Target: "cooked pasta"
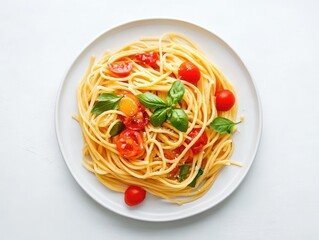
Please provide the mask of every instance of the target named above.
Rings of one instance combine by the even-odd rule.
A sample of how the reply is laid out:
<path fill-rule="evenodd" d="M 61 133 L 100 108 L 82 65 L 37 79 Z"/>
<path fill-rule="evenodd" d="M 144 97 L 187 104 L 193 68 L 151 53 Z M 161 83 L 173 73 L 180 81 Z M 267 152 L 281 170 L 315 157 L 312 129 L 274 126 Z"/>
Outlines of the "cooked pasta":
<path fill-rule="evenodd" d="M 77 92 L 78 114 L 77 119 L 80 125 L 84 139 L 83 156 L 83 167 L 95 174 L 99 181 L 113 191 L 124 192 L 128 186 L 134 185 L 142 188 L 154 195 L 178 204 L 194 201 L 204 195 L 210 188 L 225 165 L 238 164 L 230 159 L 234 146 L 231 134 L 221 134 L 210 127 L 211 122 L 218 117 L 223 117 L 235 122 L 237 111 L 237 100 L 229 111 L 217 111 L 215 104 L 216 88 L 228 90 L 235 94 L 235 90 L 232 85 L 218 69 L 193 42 L 184 36 L 176 33 L 166 33 L 158 38 L 143 38 L 138 41 L 133 42 L 114 52 L 106 51 L 99 61 L 95 62 L 95 57 L 91 57 L 89 68 L 80 83 Z M 185 62 L 191 62 L 199 69 L 200 77 L 196 83 L 185 80 L 179 74 L 180 66 Z M 163 100 L 160 107 L 151 107 L 140 100 L 144 93 L 149 93 Z M 185 91 L 181 99 L 172 102 L 173 97 L 169 98 L 169 91 L 175 86 L 174 81 Z M 186 114 L 186 130 L 177 129 L 181 124 L 177 109 Z M 157 110 L 162 113 L 159 124 L 154 115 Z M 133 119 L 134 128 L 128 120 Z M 101 110 L 105 105 L 107 110 Z M 143 125 L 136 128 L 136 124 Z"/>

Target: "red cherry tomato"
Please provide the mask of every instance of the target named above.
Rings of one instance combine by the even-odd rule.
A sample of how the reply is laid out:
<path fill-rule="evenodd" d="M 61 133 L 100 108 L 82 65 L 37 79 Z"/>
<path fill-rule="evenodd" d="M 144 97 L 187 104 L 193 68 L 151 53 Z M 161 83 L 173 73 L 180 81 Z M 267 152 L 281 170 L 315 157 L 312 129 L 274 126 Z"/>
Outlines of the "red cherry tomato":
<path fill-rule="evenodd" d="M 179 172 L 180 167 L 178 166 L 177 166 L 169 173 L 175 175 Z"/>
<path fill-rule="evenodd" d="M 142 135 L 143 134 L 138 131 L 134 131 L 129 129 L 127 129 L 122 132 L 116 140 L 116 147 L 122 157 L 129 159 L 133 159 L 143 154 L 145 150 L 144 147 L 143 143 L 144 143 Z"/>
<path fill-rule="evenodd" d="M 146 195 L 146 191 L 142 188 L 137 186 L 131 185 L 126 190 L 124 194 L 124 198 L 125 202 L 128 206 L 134 206 L 139 204 L 144 201 Z"/>
<path fill-rule="evenodd" d="M 184 151 L 185 147 L 183 145 L 178 147 L 177 148 L 172 150 L 166 149 L 164 150 L 164 154 L 166 158 L 172 160 L 176 158 Z"/>
<path fill-rule="evenodd" d="M 127 128 L 131 130 L 143 130 L 145 127 L 149 122 L 149 118 L 148 114 L 144 111 L 138 111 L 134 116 L 128 117 L 125 118 L 124 121 L 123 121 L 126 127 Z"/>
<path fill-rule="evenodd" d="M 170 150 L 166 149 L 164 150 L 164 154 L 166 158 L 172 160 L 176 158 L 181 155 L 182 151 L 183 152 L 185 148 L 183 145 L 176 148 L 177 149 Z M 185 163 L 189 163 L 193 161 L 193 153 L 192 149 L 189 149 L 185 155 L 184 159 Z"/>
<path fill-rule="evenodd" d="M 137 54 L 136 53 L 135 58 L 138 62 L 142 62 L 144 64 L 148 65 L 152 67 L 156 66 L 156 63 L 159 58 L 158 54 L 155 52 L 144 52 L 146 53 Z"/>
<path fill-rule="evenodd" d="M 168 173 L 167 177 L 170 179 L 176 179 L 180 170 L 180 167 L 178 166 L 176 166 L 172 171 Z"/>
<path fill-rule="evenodd" d="M 196 85 L 198 81 L 199 81 L 201 76 L 199 68 L 191 62 L 187 61 L 181 64 L 178 71 L 179 78 L 186 81 Z"/>
<path fill-rule="evenodd" d="M 219 111 L 227 111 L 231 109 L 234 106 L 235 102 L 235 97 L 233 93 L 230 91 L 225 89 L 216 93 L 216 109 Z"/>
<path fill-rule="evenodd" d="M 124 96 L 128 98 L 132 99 L 132 103 L 130 106 L 126 103 L 123 104 L 122 111 L 123 112 L 127 115 L 126 117 L 121 115 L 117 116 L 123 121 L 127 129 L 134 130 L 143 130 L 145 127 L 149 122 L 149 117 L 145 110 L 145 108 L 139 101 L 136 96 L 131 93 L 124 93 Z M 134 105 L 134 110 L 136 110 L 136 114 L 135 112 L 133 116 L 127 113 L 132 111 Z M 121 101 L 120 104 L 120 109 L 118 110 L 121 110 Z M 135 106 L 136 103 L 136 108 Z"/>
<path fill-rule="evenodd" d="M 199 153 L 206 144 L 207 144 L 208 140 L 207 135 L 204 130 L 204 132 L 200 137 L 191 148 L 191 149 L 194 155 L 195 154 Z M 199 133 L 201 129 L 199 128 L 193 128 L 189 134 L 188 135 L 191 139 L 195 138 Z M 186 143 L 190 143 L 192 141 L 188 139 L 185 140 Z"/>
<path fill-rule="evenodd" d="M 110 71 L 115 74 L 119 76 L 128 76 L 130 73 L 133 67 L 132 63 L 128 61 L 117 61 L 119 62 L 110 63 L 109 66 Z"/>

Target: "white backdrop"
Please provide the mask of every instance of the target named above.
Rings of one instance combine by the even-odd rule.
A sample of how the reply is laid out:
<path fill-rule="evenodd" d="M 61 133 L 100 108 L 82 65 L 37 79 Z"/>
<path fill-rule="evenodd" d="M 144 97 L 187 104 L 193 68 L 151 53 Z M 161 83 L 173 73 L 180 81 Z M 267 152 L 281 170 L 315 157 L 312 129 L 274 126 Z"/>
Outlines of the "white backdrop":
<path fill-rule="evenodd" d="M 315 104 L 319 102 L 319 28 L 318 1 L 213 1 L 119 1 L 16 1 L 2 0 L 0 4 L 0 130 L 0 191 L 0 239 L 195 239 L 318 239 L 319 205 L 319 159 L 318 155 L 319 111 Z M 54 114 L 57 91 L 64 75 L 74 58 L 93 38 L 107 29 L 132 20 L 158 17 L 176 18 L 195 23 L 219 35 L 237 52 L 249 69 L 259 90 L 263 108 L 263 134 L 259 151 L 250 172 L 237 190 L 220 205 L 201 214 L 183 220 L 166 223 L 151 223 L 128 219 L 103 208 L 88 196 L 78 185 L 69 172 L 60 153 L 55 135 Z"/>

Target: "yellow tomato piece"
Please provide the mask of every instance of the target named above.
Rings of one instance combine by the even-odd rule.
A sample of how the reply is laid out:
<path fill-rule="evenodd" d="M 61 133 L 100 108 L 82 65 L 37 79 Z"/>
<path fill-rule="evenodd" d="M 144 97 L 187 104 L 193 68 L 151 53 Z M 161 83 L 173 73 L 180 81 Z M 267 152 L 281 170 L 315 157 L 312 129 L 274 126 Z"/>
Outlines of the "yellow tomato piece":
<path fill-rule="evenodd" d="M 135 115 L 138 111 L 138 106 L 135 100 L 130 97 L 130 95 L 126 95 L 128 96 L 124 96 L 120 101 L 119 110 L 125 114 L 126 115 L 130 117 Z"/>

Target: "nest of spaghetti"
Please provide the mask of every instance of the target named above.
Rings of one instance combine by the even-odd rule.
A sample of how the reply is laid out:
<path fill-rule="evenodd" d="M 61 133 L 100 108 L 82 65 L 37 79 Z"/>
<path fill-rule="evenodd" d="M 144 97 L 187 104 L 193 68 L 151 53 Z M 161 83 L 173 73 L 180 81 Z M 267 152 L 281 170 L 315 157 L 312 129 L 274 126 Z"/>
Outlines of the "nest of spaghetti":
<path fill-rule="evenodd" d="M 106 51 L 98 61 L 92 56 L 89 67 L 78 87 L 77 94 L 78 112 L 77 119 L 82 130 L 84 142 L 83 151 L 83 167 L 95 174 L 99 181 L 112 190 L 124 193 L 128 186 L 137 186 L 156 196 L 178 204 L 182 204 L 193 201 L 201 197 L 210 189 L 223 167 L 230 165 L 240 165 L 230 159 L 234 148 L 232 134 L 235 130 L 235 122 L 237 111 L 237 103 L 234 88 L 221 72 L 192 41 L 182 35 L 175 33 L 168 33 L 156 38 L 142 38 L 125 46 L 114 52 Z M 217 102 L 217 94 L 227 91 L 233 93 L 231 101 L 225 109 L 225 102 Z M 232 123 L 226 132 L 221 131 L 216 124 L 216 120 L 227 120 Z"/>

